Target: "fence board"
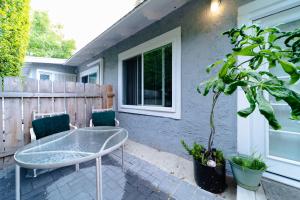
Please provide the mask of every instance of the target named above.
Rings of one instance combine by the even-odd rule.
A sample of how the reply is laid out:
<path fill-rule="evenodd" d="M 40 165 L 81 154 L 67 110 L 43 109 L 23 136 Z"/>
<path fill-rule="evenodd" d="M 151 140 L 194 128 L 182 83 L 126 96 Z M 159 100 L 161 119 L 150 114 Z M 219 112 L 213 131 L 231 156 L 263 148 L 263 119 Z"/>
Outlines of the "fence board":
<path fill-rule="evenodd" d="M 28 144 L 30 141 L 30 128 L 32 128 L 33 112 L 36 111 L 37 113 L 38 109 L 38 98 L 25 98 L 27 97 L 23 98 L 23 115 L 24 131 L 23 129 L 24 135 L 24 144 Z M 23 91 L 24 93 L 29 92 L 37 93 L 38 91 L 38 81 L 34 79 L 28 79 L 24 81 L 23 87 Z"/>
<path fill-rule="evenodd" d="M 39 112 L 44 113 L 50 113 L 54 111 L 53 102 L 53 98 L 39 98 L 39 108 L 40 106 Z M 39 92 L 50 93 L 52 93 L 52 81 L 46 80 L 40 80 L 39 83 Z"/>
<path fill-rule="evenodd" d="M 67 98 L 66 101 L 66 109 L 67 113 L 70 115 L 70 122 L 73 124 L 75 124 L 76 120 L 76 101 L 75 97 L 70 97 L 72 98 Z M 75 93 L 76 91 L 76 83 L 74 82 L 66 82 L 66 86 L 65 87 L 66 93 Z"/>
<path fill-rule="evenodd" d="M 94 102 L 93 98 L 86 98 L 86 125 L 89 126 L 89 122 L 91 118 L 93 105 L 93 100 Z M 94 84 L 85 84 L 85 94 L 93 94 L 95 89 Z"/>
<path fill-rule="evenodd" d="M 60 97 L 55 97 L 54 100 L 54 112 L 64 112 L 66 110 L 65 105 L 66 98 L 64 97 L 58 98 Z M 56 93 L 60 93 L 64 94 L 65 90 L 65 82 L 53 82 L 53 92 Z"/>
<path fill-rule="evenodd" d="M 23 146 L 23 141 L 24 141 L 23 137 L 22 128 L 22 99 L 20 98 L 11 98 L 9 99 L 5 98 L 4 101 L 4 132 L 5 130 L 4 139 L 4 150 L 5 154 L 10 154 L 20 147 Z M 7 77 L 5 78 L 4 79 L 4 91 L 15 92 L 21 92 L 22 90 L 22 84 L 20 78 L 15 78 Z"/>
<path fill-rule="evenodd" d="M 102 107 L 105 108 L 112 108 L 113 106 L 113 98 L 114 96 L 113 91 L 113 87 L 110 85 L 106 86 L 108 87 L 101 87 L 102 97 L 103 97 L 102 100 Z"/>
<path fill-rule="evenodd" d="M 79 98 L 76 98 L 76 126 L 80 127 L 78 128 L 85 127 L 86 127 L 86 121 L 85 104 L 85 98 L 81 97 L 77 97 Z M 76 83 L 76 91 L 79 93 L 84 93 L 84 89 L 85 87 L 83 83 Z"/>

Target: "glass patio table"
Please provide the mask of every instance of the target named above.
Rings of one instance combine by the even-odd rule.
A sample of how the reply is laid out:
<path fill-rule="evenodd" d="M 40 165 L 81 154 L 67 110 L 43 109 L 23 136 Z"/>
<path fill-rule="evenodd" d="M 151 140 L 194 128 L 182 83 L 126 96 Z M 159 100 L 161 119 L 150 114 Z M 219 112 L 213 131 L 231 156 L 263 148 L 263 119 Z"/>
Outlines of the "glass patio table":
<path fill-rule="evenodd" d="M 125 129 L 117 127 L 110 127 L 93 127 L 77 129 L 58 133 L 35 141 L 21 148 L 15 153 L 14 157 L 16 161 L 16 200 L 20 200 L 20 169 L 21 167 L 29 169 L 45 169 L 58 168 L 77 164 L 94 159 L 96 160 L 96 196 L 97 200 L 102 199 L 102 187 L 101 156 L 109 153 L 122 146 L 122 169 L 123 167 L 123 152 L 124 144 L 128 137 L 128 133 Z"/>

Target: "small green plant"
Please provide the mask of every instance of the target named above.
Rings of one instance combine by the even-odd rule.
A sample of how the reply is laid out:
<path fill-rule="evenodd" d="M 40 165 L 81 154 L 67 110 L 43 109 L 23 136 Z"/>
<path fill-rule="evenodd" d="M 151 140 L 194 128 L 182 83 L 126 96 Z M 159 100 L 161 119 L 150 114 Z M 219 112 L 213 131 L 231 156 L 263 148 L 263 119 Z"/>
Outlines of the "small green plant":
<path fill-rule="evenodd" d="M 214 149 L 211 157 L 208 157 L 209 153 L 210 154 L 204 146 L 196 143 L 195 142 L 191 148 L 182 140 L 181 139 L 181 143 L 186 151 L 190 154 L 189 155 L 193 156 L 194 159 L 198 161 L 203 165 L 207 165 L 208 160 L 212 159 L 213 160 L 215 161 L 217 166 L 220 166 L 224 164 L 225 160 L 222 151 Z M 211 159 L 208 159 L 209 158 Z"/>
<path fill-rule="evenodd" d="M 240 167 L 245 168 L 253 170 L 265 171 L 267 168 L 267 166 L 263 160 L 261 156 L 257 156 L 253 155 L 248 157 L 240 156 L 235 156 L 230 159 L 231 161 L 237 165 L 242 166 Z"/>

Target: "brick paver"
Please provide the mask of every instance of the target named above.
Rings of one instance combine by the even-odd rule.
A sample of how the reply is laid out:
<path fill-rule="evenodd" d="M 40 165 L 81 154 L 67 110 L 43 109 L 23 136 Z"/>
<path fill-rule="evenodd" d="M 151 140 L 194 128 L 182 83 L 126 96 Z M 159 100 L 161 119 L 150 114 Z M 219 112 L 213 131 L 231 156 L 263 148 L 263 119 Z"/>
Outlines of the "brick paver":
<path fill-rule="evenodd" d="M 173 199 L 184 200 L 213 200 L 220 198 L 171 175 L 148 163 L 129 154 L 125 154 L 125 172 L 123 172 L 120 163 L 120 152 L 117 151 L 107 156 L 103 157 L 103 194 L 104 200 L 169 200 Z M 89 162 L 80 164 L 80 172 L 75 172 L 75 166 L 65 167 L 41 174 L 36 178 L 32 178 L 24 177 L 28 173 L 23 168 L 21 172 L 22 176 L 21 185 L 21 200 L 91 200 L 95 199 L 96 186 L 95 167 L 95 160 Z M 1 199 L 10 200 L 15 199 L 15 176 L 14 167 L 10 167 L 0 171 L 0 189 Z"/>

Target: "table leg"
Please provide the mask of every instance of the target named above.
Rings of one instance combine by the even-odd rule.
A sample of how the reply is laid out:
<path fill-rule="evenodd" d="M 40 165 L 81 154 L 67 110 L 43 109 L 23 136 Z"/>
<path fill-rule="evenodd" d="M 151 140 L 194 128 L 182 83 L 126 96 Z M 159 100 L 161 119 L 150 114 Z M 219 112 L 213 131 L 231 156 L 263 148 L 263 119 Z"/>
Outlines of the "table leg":
<path fill-rule="evenodd" d="M 76 164 L 75 167 L 76 172 L 79 172 L 80 169 L 79 164 Z"/>
<path fill-rule="evenodd" d="M 20 166 L 16 164 L 15 173 L 15 185 L 16 187 L 15 186 L 16 192 L 16 200 L 20 200 Z"/>
<path fill-rule="evenodd" d="M 102 200 L 102 172 L 101 168 L 102 166 L 101 161 L 101 157 L 97 158 L 96 159 L 96 188 L 97 186 L 96 191 L 96 199 L 98 200 Z"/>
<path fill-rule="evenodd" d="M 122 156 L 121 154 L 122 160 L 122 170 L 124 173 L 124 145 L 123 143 L 121 150 Z"/>

